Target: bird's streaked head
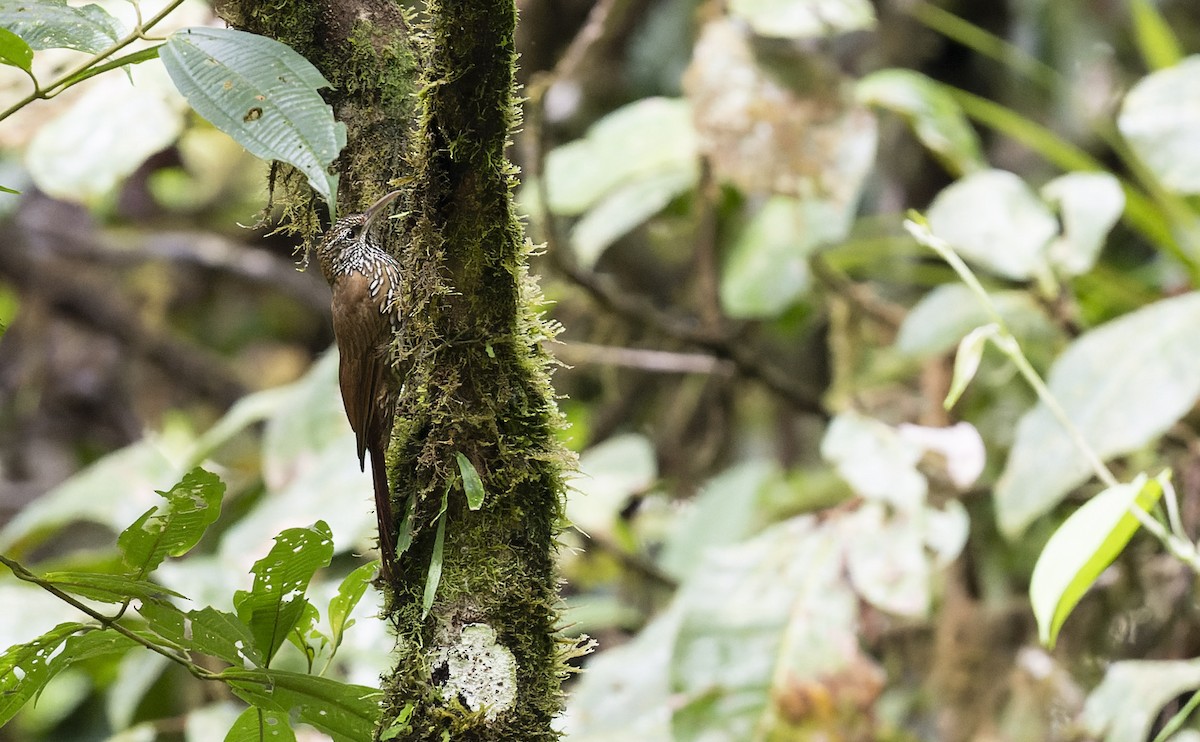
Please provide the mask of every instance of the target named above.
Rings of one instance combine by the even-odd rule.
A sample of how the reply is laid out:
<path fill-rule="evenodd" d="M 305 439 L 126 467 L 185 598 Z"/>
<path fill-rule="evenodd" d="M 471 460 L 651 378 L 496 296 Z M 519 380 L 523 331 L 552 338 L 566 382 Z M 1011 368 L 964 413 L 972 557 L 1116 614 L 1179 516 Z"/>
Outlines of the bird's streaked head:
<path fill-rule="evenodd" d="M 379 199 L 363 212 L 349 215 L 338 219 L 326 232 L 317 248 L 317 255 L 323 272 L 328 280 L 332 281 L 334 264 L 339 255 L 351 245 L 369 239 L 374 223 L 378 217 L 393 200 L 399 195 L 401 191 L 392 191 Z"/>

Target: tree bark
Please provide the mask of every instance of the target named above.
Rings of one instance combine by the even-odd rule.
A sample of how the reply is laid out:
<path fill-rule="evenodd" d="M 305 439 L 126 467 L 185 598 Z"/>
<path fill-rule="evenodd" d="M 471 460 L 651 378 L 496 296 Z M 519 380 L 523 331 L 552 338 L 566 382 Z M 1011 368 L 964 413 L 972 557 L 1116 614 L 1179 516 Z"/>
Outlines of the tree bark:
<path fill-rule="evenodd" d="M 562 520 L 563 473 L 572 460 L 554 436 L 561 423 L 549 381 L 549 359 L 541 345 L 554 331 L 539 315 L 539 293 L 526 272 L 529 249 L 511 201 L 515 170 L 504 153 L 518 116 L 513 94 L 515 0 L 429 1 L 417 24 L 385 0 L 266 2 L 234 0 L 219 8 L 232 25 L 284 41 L 311 60 L 335 86 L 329 99 L 348 130 L 348 145 L 340 160 L 339 213 L 351 213 L 398 184 L 403 191 L 386 245 L 403 267 L 402 309 L 407 320 L 395 343 L 396 372 L 404 379 L 388 459 L 400 553 L 395 584 L 387 587 L 386 618 L 396 630 L 395 670 L 384 680 L 383 720 L 376 736 L 410 740 L 557 740 L 550 724 L 561 708 L 560 682 L 567 653 L 555 637 L 556 605 L 555 536 Z M 289 209 L 298 230 L 310 239 L 318 232 L 316 210 L 302 178 L 284 175 L 278 199 Z M 460 453 L 481 476 L 486 495 L 481 509 L 468 509 L 458 461 Z"/>

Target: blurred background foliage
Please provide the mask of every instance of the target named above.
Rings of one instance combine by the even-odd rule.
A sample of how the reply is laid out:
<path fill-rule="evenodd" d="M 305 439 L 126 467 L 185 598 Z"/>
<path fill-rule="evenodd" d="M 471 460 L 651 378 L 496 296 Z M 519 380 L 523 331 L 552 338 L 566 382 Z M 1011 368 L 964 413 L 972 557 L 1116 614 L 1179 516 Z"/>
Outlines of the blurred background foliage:
<path fill-rule="evenodd" d="M 518 201 L 543 252 L 536 260 L 550 315 L 566 328 L 551 349 L 562 362 L 554 380 L 580 462 L 562 538 L 563 634 L 599 642 L 571 684 L 563 728 L 569 740 L 1140 740 L 1152 738 L 1200 685 L 1195 574 L 1141 535 L 1082 601 L 1052 652 L 1040 647 L 1026 592 L 1035 559 L 1057 525 L 1097 489 L 1079 455 L 999 353 L 985 352 L 977 379 L 951 413 L 943 409 L 955 344 L 988 318 L 951 271 L 901 229 L 905 209 L 914 208 L 975 267 L 1032 362 L 1119 477 L 1172 468 L 1188 533 L 1200 531 L 1199 304 L 1191 292 L 1200 274 L 1200 56 L 1200 6 L 1186 0 L 1011 0 L 989 3 L 911 0 L 519 0 L 525 123 L 511 151 L 523 172 Z M 0 550 L 40 570 L 100 569 L 116 560 L 114 536 L 197 463 L 217 472 L 229 487 L 220 519 L 196 552 L 157 571 L 166 586 L 225 610 L 279 530 L 327 521 L 337 554 L 310 589 L 321 606 L 375 543 L 369 480 L 359 472 L 336 388 L 326 287 L 313 270 L 297 271 L 298 246 L 272 233 L 266 168 L 184 106 L 156 62 L 96 78 L 0 122 L 0 182 L 23 192 L 0 197 Z M 0 740 L 220 739 L 241 709 L 227 694 L 144 652 L 73 665 L 4 730 Z M 0 646 L 24 642 L 75 615 L 48 595 L 8 577 L 0 579 Z M 369 686 L 386 664 L 390 639 L 366 599 L 330 673 Z M 160 29 L 217 22 L 205 4 L 187 3 Z M 0 100 L 28 93 L 26 76 L 2 69 Z M 72 63 L 77 53 L 48 49 L 33 60 L 48 71 Z M 102 3 L 120 18 L 130 5 Z"/>

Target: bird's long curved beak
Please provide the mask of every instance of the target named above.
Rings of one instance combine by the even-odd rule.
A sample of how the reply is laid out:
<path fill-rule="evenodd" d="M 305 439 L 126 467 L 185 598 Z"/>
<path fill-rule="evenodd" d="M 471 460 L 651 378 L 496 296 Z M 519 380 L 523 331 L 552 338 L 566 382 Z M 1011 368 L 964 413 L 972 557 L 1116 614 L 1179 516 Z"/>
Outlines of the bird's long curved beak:
<path fill-rule="evenodd" d="M 365 229 L 369 229 L 378 215 L 384 211 L 386 206 L 391 203 L 394 199 L 400 195 L 401 191 L 397 190 L 389 193 L 379 199 L 374 203 L 364 212 L 365 218 Z"/>

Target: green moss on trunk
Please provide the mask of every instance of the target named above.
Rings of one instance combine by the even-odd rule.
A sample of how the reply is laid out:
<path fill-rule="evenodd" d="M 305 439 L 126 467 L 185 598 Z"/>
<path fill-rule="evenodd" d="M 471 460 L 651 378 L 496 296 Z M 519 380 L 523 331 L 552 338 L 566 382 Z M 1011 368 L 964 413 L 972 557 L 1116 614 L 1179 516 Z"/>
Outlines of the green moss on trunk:
<path fill-rule="evenodd" d="M 554 536 L 561 518 L 562 474 L 566 456 L 553 435 L 559 420 L 547 376 L 547 360 L 540 343 L 550 333 L 535 314 L 538 295 L 525 273 L 528 250 L 512 205 L 513 170 L 504 153 L 516 116 L 513 98 L 515 8 L 512 0 L 476 0 L 445 5 L 431 2 L 422 47 L 423 69 L 419 136 L 413 162 L 416 177 L 406 228 L 409 245 L 403 256 L 411 318 L 401 345 L 406 372 L 391 452 L 397 492 L 414 500 L 413 546 L 400 562 L 401 581 L 389 610 L 400 636 L 398 670 L 387 685 L 388 718 L 411 709 L 409 738 L 437 740 L 445 729 L 457 740 L 554 740 L 550 722 L 560 709 L 560 658 L 553 632 L 556 615 Z M 421 600 L 437 530 L 435 523 L 447 487 L 444 568 L 430 617 L 422 621 Z M 482 477 L 488 496 L 480 512 L 467 509 L 454 453 L 467 455 Z M 481 680 L 501 687 L 482 712 L 470 685 Z M 493 633 L 496 643 L 485 648 L 463 638 Z M 502 658 L 511 655 L 511 678 Z M 502 691 L 511 682 L 512 700 Z"/>
<path fill-rule="evenodd" d="M 408 322 L 396 342 L 397 371 L 404 377 L 388 459 L 396 511 L 406 514 L 413 541 L 400 559 L 385 613 L 398 634 L 395 670 L 385 681 L 383 732 L 404 740 L 486 740 L 535 742 L 557 738 L 550 723 L 561 707 L 562 653 L 554 635 L 557 598 L 553 544 L 562 515 L 563 473 L 571 459 L 553 435 L 560 422 L 548 376 L 549 362 L 541 343 L 553 333 L 537 314 L 540 298 L 526 271 L 529 250 L 510 198 L 515 172 L 504 151 L 518 116 L 513 96 L 515 0 L 471 0 L 446 4 L 430 1 L 420 23 L 412 23 L 387 0 L 264 3 L 259 0 L 232 0 L 220 10 L 236 26 L 282 40 L 310 59 L 336 87 L 330 99 L 350 141 L 340 160 L 339 209 L 345 214 L 386 191 L 388 182 L 404 184 L 397 219 L 387 244 L 403 265 L 403 308 Z M 316 210 L 302 178 L 284 177 L 283 199 L 306 237 L 316 234 Z M 455 454 L 463 453 L 480 473 L 488 496 L 479 512 L 467 509 Z M 429 616 L 423 616 L 422 602 L 441 517 L 444 521 L 443 572 Z"/>

